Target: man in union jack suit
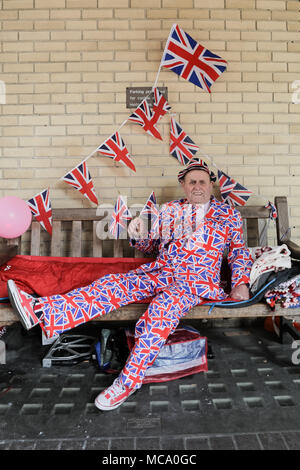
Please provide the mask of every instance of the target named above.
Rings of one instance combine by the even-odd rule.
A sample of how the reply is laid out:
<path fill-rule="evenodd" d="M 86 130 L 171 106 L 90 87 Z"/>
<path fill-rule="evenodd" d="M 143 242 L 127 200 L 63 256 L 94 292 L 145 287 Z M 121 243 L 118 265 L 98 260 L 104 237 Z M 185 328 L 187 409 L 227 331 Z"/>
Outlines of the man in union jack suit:
<path fill-rule="evenodd" d="M 116 378 L 111 386 L 98 395 L 94 403 L 100 410 L 110 410 L 118 407 L 134 392 L 141 387 L 147 369 L 154 361 L 169 335 L 175 330 L 180 320 L 193 307 L 206 301 L 226 299 L 227 295 L 220 285 L 220 272 L 223 255 L 226 251 L 232 277 L 230 298 L 246 301 L 249 297 L 248 283 L 252 264 L 250 253 L 243 240 L 241 215 L 237 210 L 226 204 L 215 199 L 212 195 L 215 176 L 209 169 L 206 163 L 194 157 L 183 170 L 179 172 L 178 179 L 185 194 L 185 198 L 164 204 L 159 211 L 159 222 L 148 234 L 142 217 L 135 218 L 129 225 L 128 232 L 131 239 L 130 243 L 145 253 L 155 255 L 157 260 L 144 264 L 128 273 L 108 274 L 85 287 L 76 289 L 64 295 L 54 295 L 37 299 L 20 290 L 12 280 L 8 281 L 8 288 L 11 302 L 20 316 L 23 324 L 28 329 L 39 323 L 45 333 L 50 338 L 78 325 L 104 315 L 121 306 L 143 299 L 152 297 L 149 307 L 137 322 L 135 332 L 135 344 L 120 375 Z"/>

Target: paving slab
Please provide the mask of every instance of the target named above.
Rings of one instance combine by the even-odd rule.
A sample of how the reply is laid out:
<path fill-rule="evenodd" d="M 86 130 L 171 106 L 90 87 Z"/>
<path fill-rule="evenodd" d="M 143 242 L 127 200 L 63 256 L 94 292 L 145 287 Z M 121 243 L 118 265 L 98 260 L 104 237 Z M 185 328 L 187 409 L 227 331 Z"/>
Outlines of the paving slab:
<path fill-rule="evenodd" d="M 100 371 L 95 359 L 72 365 L 54 365 L 50 367 L 42 367 L 42 359 L 50 346 L 42 346 L 38 328 L 26 333 L 15 323 L 3 338 L 7 343 L 6 364 L 0 364 L 0 450 L 7 450 L 162 450 L 224 450 L 300 449 L 300 366 L 292 363 L 292 343 L 280 344 L 274 335 L 264 330 L 260 323 L 251 326 L 215 328 L 200 326 L 201 333 L 208 338 L 212 353 L 208 360 L 208 371 L 167 382 L 146 384 L 117 409 L 109 412 L 102 412 L 94 407 L 94 399 L 101 391 L 112 383 L 114 376 Z M 99 331 L 99 326 L 91 324 L 82 332 L 87 333 Z"/>

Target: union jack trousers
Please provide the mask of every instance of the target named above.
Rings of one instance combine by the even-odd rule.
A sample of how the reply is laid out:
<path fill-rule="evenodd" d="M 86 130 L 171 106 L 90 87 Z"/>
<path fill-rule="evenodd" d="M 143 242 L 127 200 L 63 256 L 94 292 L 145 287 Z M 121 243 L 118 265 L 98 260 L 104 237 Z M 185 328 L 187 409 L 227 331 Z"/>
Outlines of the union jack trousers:
<path fill-rule="evenodd" d="M 220 269 L 224 250 L 228 248 L 228 260 L 232 273 L 232 287 L 249 282 L 252 260 L 249 252 L 242 238 L 241 218 L 237 210 L 212 198 L 208 212 L 198 219 L 191 209 L 191 222 L 196 221 L 193 232 L 178 230 L 181 225 L 180 220 L 189 208 L 186 200 L 171 201 L 160 210 L 159 239 L 150 236 L 145 240 L 138 240 L 130 242 L 143 252 L 158 255 L 156 260 L 142 265 L 127 273 L 109 274 L 82 288 L 78 288 L 63 295 L 55 295 L 39 298 L 35 308 L 43 310 L 42 327 L 48 337 L 52 338 L 83 323 L 93 320 L 127 304 L 149 298 L 150 304 L 136 324 L 135 337 L 135 344 L 120 375 L 125 386 L 132 388 L 140 388 L 147 369 L 154 361 L 169 335 L 176 329 L 179 321 L 191 308 L 208 300 L 220 300 L 228 297 L 220 286 Z M 169 225 L 171 230 L 165 230 Z"/>
<path fill-rule="evenodd" d="M 117 308 L 143 299 L 153 297 L 146 311 L 140 318 L 136 324 L 135 333 L 135 344 L 121 373 L 121 377 L 124 385 L 133 388 L 139 388 L 142 384 L 147 368 L 155 361 L 157 355 L 168 337 L 176 328 L 180 319 L 186 314 L 189 309 L 198 304 L 200 300 L 198 296 L 189 294 L 174 282 L 173 271 L 166 267 L 161 270 L 150 272 L 142 272 L 142 268 L 125 273 L 107 275 L 95 281 L 91 284 L 83 288 L 78 288 L 66 294 L 39 298 L 38 304 L 43 310 L 43 329 L 49 338 L 54 337 L 85 322 L 95 319 L 99 316 L 105 315 Z"/>

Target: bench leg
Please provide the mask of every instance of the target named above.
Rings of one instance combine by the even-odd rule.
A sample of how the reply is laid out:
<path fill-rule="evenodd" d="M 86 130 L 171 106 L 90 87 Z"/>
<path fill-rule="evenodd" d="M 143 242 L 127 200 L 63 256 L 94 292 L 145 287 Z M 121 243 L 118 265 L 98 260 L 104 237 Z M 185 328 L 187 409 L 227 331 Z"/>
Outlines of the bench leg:
<path fill-rule="evenodd" d="M 48 337 L 44 334 L 43 330 L 41 330 L 42 340 L 42 344 L 43 346 L 52 344 L 56 341 L 57 337 L 47 338 Z"/>
<path fill-rule="evenodd" d="M 6 364 L 6 345 L 4 341 L 2 340 L 0 340 L 0 364 Z"/>
<path fill-rule="evenodd" d="M 285 344 L 283 343 L 288 342 L 290 341 L 285 341 L 286 337 L 286 334 L 289 334 L 295 340 L 300 340 L 300 331 L 293 327 L 291 323 L 282 316 L 280 317 L 279 330 L 279 340 L 281 344 Z"/>

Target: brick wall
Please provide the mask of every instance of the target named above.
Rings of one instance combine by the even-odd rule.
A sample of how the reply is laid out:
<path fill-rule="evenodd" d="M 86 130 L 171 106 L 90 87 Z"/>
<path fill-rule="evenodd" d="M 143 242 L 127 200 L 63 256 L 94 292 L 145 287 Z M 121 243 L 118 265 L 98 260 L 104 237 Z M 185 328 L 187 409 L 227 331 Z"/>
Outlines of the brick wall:
<path fill-rule="evenodd" d="M 277 195 L 288 195 L 293 238 L 300 242 L 300 104 L 292 104 L 293 82 L 300 79 L 299 2 L 283 0 L 101 0 L 2 0 L 0 15 L 1 26 L 0 79 L 6 84 L 6 104 L 0 105 L 0 197 L 13 194 L 25 200 L 49 186 L 53 207 L 91 207 L 90 202 L 60 180 L 64 174 L 78 164 L 118 128 L 131 112 L 126 106 L 126 86 L 153 86 L 164 46 L 172 24 L 176 22 L 195 39 L 228 61 L 228 69 L 213 86 L 210 95 L 166 70 L 161 70 L 158 86 L 167 86 L 169 99 L 178 120 L 201 150 L 207 162 L 211 161 L 256 193 L 249 202 L 263 203 Z M 169 116 L 164 116 L 159 127 L 164 138 L 163 143 L 147 136 L 139 126 L 128 122 L 121 130 L 136 167 L 136 173 L 106 157 L 95 154 L 87 161 L 100 202 L 114 203 L 118 193 L 128 197 L 128 203 L 143 203 L 153 189 L 160 203 L 181 195 L 176 179 L 180 164 L 168 153 Z"/>

